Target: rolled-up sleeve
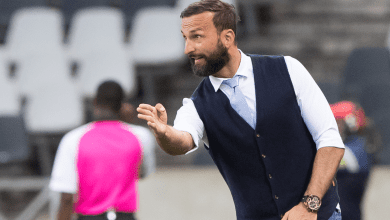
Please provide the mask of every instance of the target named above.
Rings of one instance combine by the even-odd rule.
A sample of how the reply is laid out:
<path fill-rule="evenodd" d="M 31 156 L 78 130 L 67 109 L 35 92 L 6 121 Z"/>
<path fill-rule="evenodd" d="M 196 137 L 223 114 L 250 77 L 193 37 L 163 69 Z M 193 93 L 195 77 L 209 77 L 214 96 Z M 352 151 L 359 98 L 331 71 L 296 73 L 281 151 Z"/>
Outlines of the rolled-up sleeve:
<path fill-rule="evenodd" d="M 310 74 L 302 64 L 297 60 L 291 57 L 286 56 L 285 58 L 287 66 L 297 98 L 297 101 L 300 108 L 302 117 L 308 128 L 316 144 L 317 150 L 323 147 L 330 147 L 345 148 L 338 130 L 337 124 L 328 102 L 320 89 Z"/>
<path fill-rule="evenodd" d="M 188 98 L 184 98 L 182 107 L 177 111 L 177 113 L 176 117 L 174 121 L 174 125 L 173 127 L 178 130 L 187 132 L 191 135 L 196 146 L 195 148 L 188 152 L 187 153 L 187 154 L 192 152 L 199 148 L 200 145 L 204 142 L 205 142 L 204 137 L 204 125 L 201 119 L 200 118 L 198 113 L 192 100 Z"/>

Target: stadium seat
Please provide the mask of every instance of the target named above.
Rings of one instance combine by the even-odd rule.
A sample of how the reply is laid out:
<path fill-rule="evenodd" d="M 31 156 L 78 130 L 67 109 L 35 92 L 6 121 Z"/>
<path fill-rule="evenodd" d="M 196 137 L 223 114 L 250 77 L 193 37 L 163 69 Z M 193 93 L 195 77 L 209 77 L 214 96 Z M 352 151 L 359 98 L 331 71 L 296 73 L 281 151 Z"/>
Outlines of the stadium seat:
<path fill-rule="evenodd" d="M 7 62 L 3 49 L 0 49 L 0 115 L 7 116 L 15 116 L 20 114 L 20 112 L 21 108 L 15 80 L 12 80 L 9 74 L 9 70 L 7 64 Z"/>
<path fill-rule="evenodd" d="M 376 84 L 374 85 L 367 85 L 362 88 L 362 94 L 359 99 L 362 106 L 365 110 L 367 115 L 372 118 L 376 126 L 382 137 L 383 147 L 382 151 L 379 155 L 379 163 L 382 165 L 390 165 L 390 84 Z"/>
<path fill-rule="evenodd" d="M 109 79 L 115 80 L 120 83 L 122 87 L 125 91 L 127 96 L 131 96 L 135 92 L 136 82 L 134 67 L 132 60 L 132 54 L 127 54 L 127 48 L 124 41 L 124 20 L 122 12 L 118 9 L 103 7 L 97 7 L 80 10 L 73 19 L 68 42 L 69 56 L 70 61 L 77 63 L 77 76 L 80 81 L 80 86 L 84 97 L 92 98 L 99 84 L 103 81 Z"/>
<path fill-rule="evenodd" d="M 184 54 L 184 40 L 180 31 L 180 18 L 177 13 L 175 15 L 175 10 L 169 7 L 154 7 L 152 8 L 146 8 L 139 11 L 134 20 L 134 29 L 130 36 L 130 44 L 132 51 L 130 52 L 134 53 L 134 59 L 137 65 L 153 65 L 182 62 L 185 57 Z"/>
<path fill-rule="evenodd" d="M 46 2 L 46 0 L 0 0 L 0 43 L 3 43 L 12 14 L 19 9 L 26 7 L 39 6 L 44 6 Z"/>
<path fill-rule="evenodd" d="M 135 15 L 142 9 L 150 7 L 173 7 L 175 3 L 175 0 L 134 0 L 130 1 L 122 1 L 121 6 L 122 9 L 125 15 L 126 20 L 126 24 L 129 32 L 131 33 L 133 27 Z"/>
<path fill-rule="evenodd" d="M 168 7 L 150 7 L 139 10 L 134 19 L 134 25 L 132 33 L 130 34 L 129 47 L 128 52 L 134 55 L 134 61 L 137 67 L 147 67 L 141 69 L 144 71 L 138 73 L 143 82 L 145 101 L 149 103 L 155 103 L 156 99 L 155 84 L 155 78 L 159 76 L 170 75 L 177 73 L 177 67 L 185 63 L 186 59 L 184 52 L 184 40 L 180 31 L 180 18 L 178 12 L 174 8 Z"/>
<path fill-rule="evenodd" d="M 20 96 L 25 96 L 27 100 L 25 116 L 26 127 L 29 132 L 56 132 L 65 131 L 80 124 L 81 121 L 82 109 L 76 83 L 71 77 L 63 46 L 61 39 L 61 27 L 62 17 L 59 11 L 47 8 L 29 8 L 17 11 L 11 20 L 10 33 L 7 37 L 8 41 L 6 45 L 7 52 L 16 65 L 15 76 L 17 83 Z"/>
<path fill-rule="evenodd" d="M 388 48 L 382 47 L 384 48 L 358 48 L 353 50 L 349 56 L 347 62 L 342 78 L 342 98 L 345 99 L 353 98 L 355 99 L 360 96 L 361 92 L 362 92 L 361 87 L 363 85 L 368 85 L 380 83 L 386 83 L 390 85 L 390 56 Z"/>
<path fill-rule="evenodd" d="M 25 128 L 24 124 L 23 119 L 20 115 L 15 115 L 11 116 L 7 114 L 8 115 L 0 115 L 0 163 L 1 165 L 5 164 L 14 163 L 26 162 L 30 157 L 30 153 L 31 153 L 28 141 L 28 137 Z"/>
<path fill-rule="evenodd" d="M 59 10 L 43 7 L 32 7 L 30 8 L 24 8 L 17 11 L 15 13 L 12 17 L 10 23 L 9 31 L 6 38 L 6 43 L 5 45 L 10 53 L 9 55 L 12 56 L 16 54 L 19 56 L 22 54 L 31 53 L 62 50 L 62 16 Z"/>
<path fill-rule="evenodd" d="M 361 88 L 361 94 L 358 99 L 358 100 L 362 106 L 368 116 L 371 117 L 378 114 L 378 112 L 389 112 L 386 114 L 390 115 L 390 83 L 375 83 L 377 84 L 372 84 L 362 85 Z"/>
<path fill-rule="evenodd" d="M 79 92 L 75 80 L 71 78 L 69 69 L 66 62 L 65 57 L 55 53 L 44 54 L 36 55 L 32 58 L 23 60 L 20 70 L 20 87 L 25 89 L 23 90 L 26 97 L 25 118 L 28 131 L 32 133 L 60 133 L 68 131 L 80 125 L 83 121 L 83 111 L 81 94 Z"/>
<path fill-rule="evenodd" d="M 65 41 L 67 41 L 68 32 L 71 27 L 71 24 L 73 16 L 80 10 L 93 7 L 103 7 L 114 6 L 115 4 L 120 2 L 120 0 L 55 0 L 59 2 L 57 3 L 59 7 L 64 15 L 64 25 L 65 37 Z"/>

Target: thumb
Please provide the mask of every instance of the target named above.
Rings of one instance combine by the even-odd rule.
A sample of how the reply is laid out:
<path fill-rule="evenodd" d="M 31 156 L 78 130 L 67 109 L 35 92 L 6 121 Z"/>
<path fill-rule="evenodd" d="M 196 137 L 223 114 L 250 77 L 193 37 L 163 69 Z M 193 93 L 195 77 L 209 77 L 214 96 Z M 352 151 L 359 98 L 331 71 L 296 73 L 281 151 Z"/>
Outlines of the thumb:
<path fill-rule="evenodd" d="M 289 212 L 288 212 L 286 213 L 285 213 L 282 219 L 283 220 L 287 220 L 288 218 Z"/>

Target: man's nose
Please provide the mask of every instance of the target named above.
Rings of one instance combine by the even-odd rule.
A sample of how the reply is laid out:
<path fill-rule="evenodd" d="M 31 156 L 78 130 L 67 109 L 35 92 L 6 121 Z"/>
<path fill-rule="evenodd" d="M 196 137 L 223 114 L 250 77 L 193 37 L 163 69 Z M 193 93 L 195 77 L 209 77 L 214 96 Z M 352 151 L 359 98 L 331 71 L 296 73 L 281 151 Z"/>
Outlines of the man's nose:
<path fill-rule="evenodd" d="M 185 43 L 185 51 L 184 51 L 186 55 L 190 54 L 191 52 L 195 51 L 195 49 L 190 41 L 186 40 Z"/>

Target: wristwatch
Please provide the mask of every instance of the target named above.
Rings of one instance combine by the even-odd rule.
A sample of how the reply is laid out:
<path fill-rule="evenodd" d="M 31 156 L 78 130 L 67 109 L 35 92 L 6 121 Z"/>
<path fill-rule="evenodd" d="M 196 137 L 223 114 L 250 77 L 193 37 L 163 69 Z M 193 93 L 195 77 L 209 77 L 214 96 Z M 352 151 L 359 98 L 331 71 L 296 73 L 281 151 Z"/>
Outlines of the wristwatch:
<path fill-rule="evenodd" d="M 314 195 L 304 195 L 302 199 L 303 204 L 305 205 L 309 212 L 317 212 L 319 209 L 321 205 L 321 200 L 318 196 Z"/>

